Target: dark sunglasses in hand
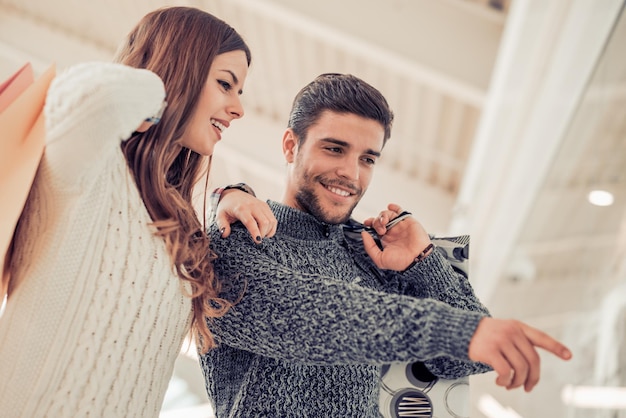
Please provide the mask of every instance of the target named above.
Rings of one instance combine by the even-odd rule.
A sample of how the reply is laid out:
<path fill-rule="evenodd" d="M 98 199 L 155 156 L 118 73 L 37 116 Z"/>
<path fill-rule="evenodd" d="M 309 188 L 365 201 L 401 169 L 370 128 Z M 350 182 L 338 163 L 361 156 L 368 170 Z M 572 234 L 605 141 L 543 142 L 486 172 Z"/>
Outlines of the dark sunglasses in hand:
<path fill-rule="evenodd" d="M 343 230 L 346 237 L 355 240 L 360 241 L 362 240 L 361 233 L 362 231 L 366 231 L 371 234 L 374 238 L 378 246 L 382 248 L 379 237 L 374 228 L 365 225 L 352 219 L 351 219 L 342 225 Z M 396 217 L 387 223 L 386 225 L 387 231 L 393 227 L 403 220 L 412 215 L 411 212 L 403 211 Z"/>

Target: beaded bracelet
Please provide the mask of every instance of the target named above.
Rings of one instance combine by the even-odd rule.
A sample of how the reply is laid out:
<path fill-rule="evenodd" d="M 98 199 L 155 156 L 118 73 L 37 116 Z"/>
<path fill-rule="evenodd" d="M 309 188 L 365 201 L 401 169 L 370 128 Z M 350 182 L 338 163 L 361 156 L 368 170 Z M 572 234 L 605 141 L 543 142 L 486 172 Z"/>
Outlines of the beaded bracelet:
<path fill-rule="evenodd" d="M 404 271 L 406 271 L 410 269 L 427 257 L 434 248 L 434 244 L 430 243 L 420 254 L 418 254 L 414 260 Z"/>

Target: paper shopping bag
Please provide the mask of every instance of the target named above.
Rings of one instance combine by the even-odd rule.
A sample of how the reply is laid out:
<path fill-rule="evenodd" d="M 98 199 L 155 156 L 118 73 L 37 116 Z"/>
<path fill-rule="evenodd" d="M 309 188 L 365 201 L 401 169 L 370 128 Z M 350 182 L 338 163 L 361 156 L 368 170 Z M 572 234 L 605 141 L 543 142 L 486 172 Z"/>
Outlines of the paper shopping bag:
<path fill-rule="evenodd" d="M 1 84 L 0 85 L 0 113 L 1 113 L 34 82 L 34 75 L 31 63 L 26 63 L 25 65 Z"/>
<path fill-rule="evenodd" d="M 0 257 L 2 276 L 0 284 L 0 299 L 6 294 L 11 274 L 8 269 L 10 257 L 10 247 L 17 222 L 22 211 L 33 181 L 40 160 L 43 153 L 45 141 L 45 129 L 43 117 L 43 109 L 48 88 L 56 72 L 54 64 L 35 81 L 31 64 L 26 64 L 12 76 L 0 85 Z"/>

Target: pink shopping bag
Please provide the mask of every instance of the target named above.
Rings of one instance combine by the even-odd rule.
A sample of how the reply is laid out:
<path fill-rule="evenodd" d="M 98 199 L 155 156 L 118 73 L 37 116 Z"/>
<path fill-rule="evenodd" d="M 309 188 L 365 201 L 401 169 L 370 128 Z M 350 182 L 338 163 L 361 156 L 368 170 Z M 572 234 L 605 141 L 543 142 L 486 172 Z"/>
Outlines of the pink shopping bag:
<path fill-rule="evenodd" d="M 35 81 L 32 66 L 28 63 L 0 85 L 0 257 L 2 275 L 0 283 L 0 300 L 9 290 L 10 271 L 9 273 L 10 248 L 16 226 L 34 179 L 36 171 L 44 149 L 45 139 L 45 130 L 43 116 L 43 109 L 48 88 L 56 72 L 54 64 Z"/>

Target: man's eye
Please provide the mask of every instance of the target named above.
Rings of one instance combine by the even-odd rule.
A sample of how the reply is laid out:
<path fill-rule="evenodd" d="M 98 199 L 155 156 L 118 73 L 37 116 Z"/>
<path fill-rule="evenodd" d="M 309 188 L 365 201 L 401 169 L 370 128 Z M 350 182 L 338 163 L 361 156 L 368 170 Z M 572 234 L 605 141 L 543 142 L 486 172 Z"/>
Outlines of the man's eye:
<path fill-rule="evenodd" d="M 374 158 L 366 157 L 362 159 L 364 160 L 364 162 L 369 165 L 373 165 L 377 162 L 376 161 Z"/>
<path fill-rule="evenodd" d="M 337 147 L 327 147 L 326 149 L 331 152 L 335 153 L 339 153 L 341 152 L 341 148 Z"/>

